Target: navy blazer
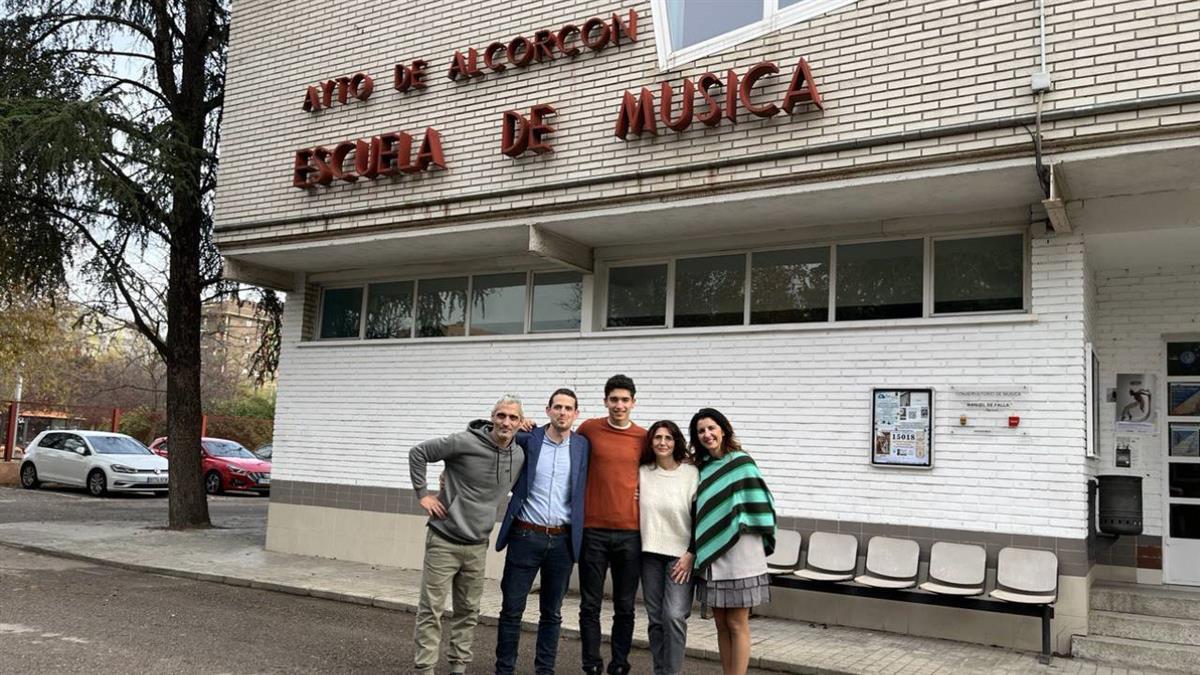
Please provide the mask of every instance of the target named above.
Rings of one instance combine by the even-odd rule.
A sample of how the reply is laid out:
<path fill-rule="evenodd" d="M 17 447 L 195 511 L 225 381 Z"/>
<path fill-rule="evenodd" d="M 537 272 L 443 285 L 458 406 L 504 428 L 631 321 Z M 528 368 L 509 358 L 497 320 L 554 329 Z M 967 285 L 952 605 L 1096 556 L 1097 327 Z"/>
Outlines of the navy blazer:
<path fill-rule="evenodd" d="M 496 551 L 506 548 L 514 520 L 525 505 L 537 466 L 547 427 L 542 426 L 528 433 L 519 432 L 517 440 L 526 453 L 524 466 L 514 487 L 497 537 Z M 584 500 L 586 487 L 589 446 L 587 439 L 572 430 L 570 442 L 571 527 L 572 559 L 577 561 L 580 555 L 584 518 Z"/>

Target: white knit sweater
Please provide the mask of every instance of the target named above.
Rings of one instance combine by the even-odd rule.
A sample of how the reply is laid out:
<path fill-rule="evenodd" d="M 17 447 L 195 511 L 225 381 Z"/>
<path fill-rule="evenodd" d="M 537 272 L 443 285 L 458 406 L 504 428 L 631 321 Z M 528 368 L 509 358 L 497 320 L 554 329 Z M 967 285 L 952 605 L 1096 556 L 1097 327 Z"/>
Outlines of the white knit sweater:
<path fill-rule="evenodd" d="M 692 525 L 691 509 L 697 493 L 699 473 L 694 465 L 682 464 L 670 471 L 659 468 L 654 464 L 640 466 L 639 475 L 639 503 L 642 550 L 648 553 L 655 553 L 677 557 L 687 552 L 692 536 Z"/>

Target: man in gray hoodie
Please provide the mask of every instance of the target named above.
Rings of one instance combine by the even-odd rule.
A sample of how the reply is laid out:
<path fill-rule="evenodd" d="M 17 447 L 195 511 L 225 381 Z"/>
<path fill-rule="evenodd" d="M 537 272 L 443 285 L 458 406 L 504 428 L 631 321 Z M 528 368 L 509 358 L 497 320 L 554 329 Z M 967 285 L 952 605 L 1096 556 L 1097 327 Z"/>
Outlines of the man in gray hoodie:
<path fill-rule="evenodd" d="M 421 506 L 429 515 L 426 537 L 421 591 L 415 626 L 415 672 L 433 674 L 438 658 L 442 614 L 448 594 L 452 592 L 453 612 L 450 621 L 451 636 L 447 655 L 451 673 L 464 673 L 472 658 L 473 631 L 478 619 L 489 537 L 496 520 L 497 510 L 519 476 L 524 463 L 524 452 L 515 441 L 523 416 L 521 401 L 506 394 L 494 405 L 490 421 L 476 420 L 464 431 L 425 441 L 412 448 L 409 457 L 411 480 Z M 426 469 L 428 462 L 444 461 L 444 491 L 440 494 L 427 490 Z"/>

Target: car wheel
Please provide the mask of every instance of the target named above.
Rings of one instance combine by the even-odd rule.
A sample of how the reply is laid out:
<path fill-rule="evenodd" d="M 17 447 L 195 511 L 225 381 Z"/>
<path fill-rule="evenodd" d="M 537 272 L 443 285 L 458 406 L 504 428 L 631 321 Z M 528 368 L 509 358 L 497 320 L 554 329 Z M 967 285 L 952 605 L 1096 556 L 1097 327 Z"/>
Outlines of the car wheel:
<path fill-rule="evenodd" d="M 36 489 L 40 482 L 37 477 L 36 467 L 30 461 L 21 466 L 20 479 L 22 487 L 29 489 Z"/>
<path fill-rule="evenodd" d="M 93 471 L 88 475 L 87 484 L 87 489 L 92 496 L 101 497 L 105 495 L 107 491 L 107 482 L 103 471 L 98 469 Z"/>
<path fill-rule="evenodd" d="M 214 471 L 205 475 L 205 489 L 208 495 L 220 495 L 223 491 L 220 474 Z"/>

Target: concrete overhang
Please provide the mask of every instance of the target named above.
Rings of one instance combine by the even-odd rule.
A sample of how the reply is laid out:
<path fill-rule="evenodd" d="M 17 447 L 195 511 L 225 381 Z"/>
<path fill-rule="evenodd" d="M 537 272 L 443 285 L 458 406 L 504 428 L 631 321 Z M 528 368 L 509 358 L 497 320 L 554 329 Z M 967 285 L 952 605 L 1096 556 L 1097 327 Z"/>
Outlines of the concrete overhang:
<path fill-rule="evenodd" d="M 667 197 L 627 204 L 565 212 L 547 212 L 543 217 L 485 221 L 426 227 L 411 227 L 275 243 L 226 245 L 221 249 L 234 268 L 252 269 L 258 279 L 281 283 L 296 272 L 312 273 L 390 270 L 469 261 L 501 268 L 548 264 L 569 269 L 589 269 L 591 252 L 602 249 L 735 236 L 739 238 L 783 232 L 803 238 L 835 240 L 849 232 L 885 235 L 919 228 L 960 227 L 975 214 L 989 214 L 989 224 L 1023 225 L 1045 219 L 1044 200 L 1031 157 L 859 176 L 844 179 L 679 198 Z M 1052 158 L 1070 179 L 1069 211 L 1078 216 L 1090 201 L 1118 197 L 1197 190 L 1196 167 L 1200 166 L 1200 139 L 1185 139 L 1066 152 Z"/>

